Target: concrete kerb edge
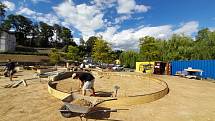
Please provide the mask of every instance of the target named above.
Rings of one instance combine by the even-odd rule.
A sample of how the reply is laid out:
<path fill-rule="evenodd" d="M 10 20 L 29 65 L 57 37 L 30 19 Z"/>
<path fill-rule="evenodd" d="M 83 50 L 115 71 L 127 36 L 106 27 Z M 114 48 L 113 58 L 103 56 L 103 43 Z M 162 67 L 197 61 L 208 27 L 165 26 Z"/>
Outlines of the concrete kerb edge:
<path fill-rule="evenodd" d="M 112 72 L 99 72 L 99 75 L 119 76 L 135 76 L 139 78 L 149 78 L 161 85 L 162 85 L 163 89 L 160 90 L 156 92 L 147 94 L 139 95 L 124 97 L 118 97 L 117 100 L 109 101 L 101 103 L 100 106 L 112 107 L 119 106 L 131 105 L 142 104 L 152 102 L 157 100 L 163 97 L 168 94 L 169 90 L 168 84 L 164 81 L 160 79 L 152 77 L 143 77 L 143 75 L 139 74 L 132 75 L 124 74 L 120 74 Z M 63 92 L 56 89 L 56 85 L 60 80 L 58 81 L 49 81 L 48 84 L 48 92 L 53 96 L 61 100 L 62 100 L 67 97 L 71 95 L 70 93 Z M 98 97 L 89 97 L 92 98 L 97 98 L 98 100 Z"/>

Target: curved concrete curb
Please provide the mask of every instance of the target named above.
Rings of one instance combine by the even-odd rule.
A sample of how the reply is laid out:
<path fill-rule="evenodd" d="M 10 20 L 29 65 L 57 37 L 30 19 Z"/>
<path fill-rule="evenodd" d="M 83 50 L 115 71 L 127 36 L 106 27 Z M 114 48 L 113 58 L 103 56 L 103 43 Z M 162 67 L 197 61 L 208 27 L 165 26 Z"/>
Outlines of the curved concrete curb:
<path fill-rule="evenodd" d="M 117 100 L 115 100 L 104 102 L 100 104 L 99 105 L 99 106 L 110 107 L 127 106 L 133 105 L 142 104 L 154 101 L 159 99 L 163 97 L 168 94 L 169 90 L 167 83 L 165 81 L 155 78 L 150 77 L 151 80 L 156 82 L 161 85 L 164 88 L 159 91 L 152 93 L 142 95 L 138 95 L 123 97 L 118 97 Z M 71 94 L 63 92 L 60 91 L 56 89 L 56 86 L 59 81 L 50 81 L 48 84 L 48 92 L 55 97 L 61 100 L 65 99 L 66 97 L 71 96 Z M 143 77 L 143 75 L 141 74 L 123 74 L 112 72 L 99 72 L 100 75 L 104 75 L 119 76 L 125 77 L 128 76 L 135 76 L 139 78 L 150 78 L 148 77 Z M 98 99 L 98 97 L 81 96 L 87 98 L 92 98 Z M 76 98 L 81 95 L 73 93 L 72 93 Z M 105 99 L 103 96 L 102 99 Z"/>

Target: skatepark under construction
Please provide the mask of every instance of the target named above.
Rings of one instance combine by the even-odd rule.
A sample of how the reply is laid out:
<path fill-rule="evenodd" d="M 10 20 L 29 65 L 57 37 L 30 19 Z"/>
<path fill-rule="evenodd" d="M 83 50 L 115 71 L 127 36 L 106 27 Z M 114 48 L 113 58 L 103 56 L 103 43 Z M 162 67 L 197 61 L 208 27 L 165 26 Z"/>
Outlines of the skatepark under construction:
<path fill-rule="evenodd" d="M 111 113 L 107 116 L 99 115 L 92 117 L 88 117 L 88 121 L 95 120 L 135 121 L 139 120 L 168 121 L 166 120 L 183 121 L 191 120 L 200 121 L 206 121 L 204 120 L 213 121 L 215 117 L 214 101 L 215 97 L 213 93 L 215 90 L 215 83 L 205 80 L 197 80 L 165 75 L 152 75 L 130 72 L 101 72 L 103 73 L 97 72 L 92 72 L 96 79 L 95 84 L 95 88 L 97 97 L 90 97 L 88 92 L 86 97 L 93 100 L 98 100 L 96 99 L 104 100 L 110 98 L 114 98 L 117 100 L 104 101 L 97 106 L 118 109 L 118 111 Z M 7 121 L 11 120 L 16 121 L 23 121 L 38 120 L 45 121 L 49 120 L 56 121 L 80 121 L 79 117 L 66 118 L 61 115 L 58 110 L 64 104 L 61 100 L 71 94 L 74 99 L 82 98 L 78 91 L 79 81 L 71 78 L 57 79 L 54 81 L 50 81 L 46 78 L 38 79 L 40 78 L 31 79 L 36 71 L 24 70 L 14 75 L 14 80 L 19 80 L 26 79 L 27 86 L 22 85 L 22 84 L 15 88 L 3 88 L 4 85 L 8 84 L 8 78 L 2 77 L 0 79 L 0 106 L 1 104 L 0 113 L 0 121 Z M 115 87 L 119 87 L 117 94 Z"/>
<path fill-rule="evenodd" d="M 169 91 L 167 83 L 164 81 L 159 79 L 153 78 L 149 75 L 138 74 L 138 73 L 135 74 L 123 72 L 94 72 L 94 76 L 95 74 L 98 79 L 96 79 L 95 86 L 96 91 L 97 89 L 96 97 L 94 97 L 86 96 L 85 98 L 94 98 L 99 99 L 99 98 L 103 99 L 113 97 L 117 98 L 115 99 L 117 100 L 107 101 L 106 101 L 100 104 L 101 106 L 110 107 L 141 104 L 154 101 L 159 99 L 165 96 L 168 92 Z M 62 100 L 72 94 L 73 94 L 75 98 L 83 98 L 79 93 L 78 89 L 80 81 L 69 78 L 71 79 L 52 81 L 51 80 L 48 84 L 48 89 L 49 93 L 57 98 Z M 113 88 L 117 86 L 117 88 L 118 86 L 117 93 L 115 88 Z M 71 74 L 69 75 L 72 75 L 72 71 Z"/>

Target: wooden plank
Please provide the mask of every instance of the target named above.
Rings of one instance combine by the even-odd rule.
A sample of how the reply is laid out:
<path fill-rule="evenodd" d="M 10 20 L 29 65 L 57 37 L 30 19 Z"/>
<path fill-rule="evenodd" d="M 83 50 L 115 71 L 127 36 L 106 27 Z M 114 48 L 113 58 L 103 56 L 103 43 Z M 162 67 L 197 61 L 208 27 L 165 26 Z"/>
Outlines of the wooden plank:
<path fill-rule="evenodd" d="M 19 86 L 20 83 L 21 85 L 22 81 L 16 81 L 12 86 L 12 88 L 15 88 Z"/>
<path fill-rule="evenodd" d="M 8 84 L 2 87 L 7 88 L 11 88 L 14 83 L 9 83 L 11 84 Z"/>
<path fill-rule="evenodd" d="M 5 85 L 4 88 L 17 88 L 15 87 L 19 86 L 19 84 L 20 84 L 24 81 L 22 80 L 20 81 L 14 81 L 9 84 Z"/>

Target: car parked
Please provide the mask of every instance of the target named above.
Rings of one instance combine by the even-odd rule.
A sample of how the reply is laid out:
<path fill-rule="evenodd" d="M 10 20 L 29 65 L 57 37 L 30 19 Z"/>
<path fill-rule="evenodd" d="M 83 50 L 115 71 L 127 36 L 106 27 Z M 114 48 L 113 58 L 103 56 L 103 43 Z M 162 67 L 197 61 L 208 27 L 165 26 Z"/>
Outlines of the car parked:
<path fill-rule="evenodd" d="M 123 71 L 124 69 L 125 68 L 121 65 L 116 65 L 111 68 L 115 71 Z"/>

